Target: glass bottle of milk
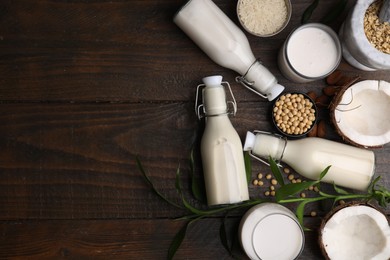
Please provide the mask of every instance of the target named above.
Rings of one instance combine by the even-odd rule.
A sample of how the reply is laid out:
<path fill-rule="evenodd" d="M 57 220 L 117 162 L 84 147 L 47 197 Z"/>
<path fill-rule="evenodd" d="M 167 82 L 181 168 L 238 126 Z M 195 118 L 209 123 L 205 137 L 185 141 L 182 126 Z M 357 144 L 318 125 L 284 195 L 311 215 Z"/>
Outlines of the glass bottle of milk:
<path fill-rule="evenodd" d="M 368 150 L 320 138 L 312 137 L 296 140 L 288 140 L 268 133 L 256 131 L 255 133 L 247 132 L 244 148 L 244 150 L 249 151 L 262 158 L 269 158 L 270 156 L 277 161 L 281 160 L 288 164 L 301 175 L 310 179 L 318 180 L 320 174 L 326 167 L 331 166 L 328 172 L 322 181 L 357 190 L 366 190 L 368 187 L 373 177 L 375 168 L 375 156 L 373 152 Z"/>
<path fill-rule="evenodd" d="M 249 199 L 248 184 L 247 184 L 244 160 L 241 141 L 238 134 L 229 120 L 228 104 L 232 104 L 235 114 L 236 108 L 236 104 L 229 85 L 226 83 L 229 88 L 233 101 L 226 101 L 226 95 L 225 90 L 222 84 L 222 76 L 212 76 L 203 78 L 203 84 L 199 85 L 197 89 L 197 96 L 196 100 L 198 100 L 199 89 L 203 86 L 202 93 L 202 98 L 203 104 L 198 105 L 196 101 L 196 112 L 199 118 L 206 117 L 206 124 L 201 143 L 201 153 L 206 190 L 207 200 L 209 206 L 216 205 L 238 203 Z"/>
<path fill-rule="evenodd" d="M 223 12 L 212 0 L 190 0 L 178 11 L 174 18 L 174 22 L 217 64 L 235 71 L 242 75 L 237 77 L 235 80 L 253 92 L 269 100 L 276 98 L 285 88 L 278 84 L 276 79 L 270 71 L 266 68 L 255 58 L 250 46 L 247 38 L 241 29 L 230 19 Z"/>

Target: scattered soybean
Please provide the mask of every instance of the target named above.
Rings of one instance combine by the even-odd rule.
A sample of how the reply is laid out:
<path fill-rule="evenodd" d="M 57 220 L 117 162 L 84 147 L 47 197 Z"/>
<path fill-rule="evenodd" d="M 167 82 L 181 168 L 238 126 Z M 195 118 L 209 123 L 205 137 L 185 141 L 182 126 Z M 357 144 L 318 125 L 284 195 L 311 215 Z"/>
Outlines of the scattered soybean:
<path fill-rule="evenodd" d="M 289 93 L 281 96 L 279 98 L 275 103 L 273 110 L 273 115 L 275 122 L 276 126 L 283 132 L 290 135 L 301 135 L 306 133 L 310 130 L 314 123 L 316 118 L 316 111 L 313 102 L 302 94 L 293 94 Z"/>

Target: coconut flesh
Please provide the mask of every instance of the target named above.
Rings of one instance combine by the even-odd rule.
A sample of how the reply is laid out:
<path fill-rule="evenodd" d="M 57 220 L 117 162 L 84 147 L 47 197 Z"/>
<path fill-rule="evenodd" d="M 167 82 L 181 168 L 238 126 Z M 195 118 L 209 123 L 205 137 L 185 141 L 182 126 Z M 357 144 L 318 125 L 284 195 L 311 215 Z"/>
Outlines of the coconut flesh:
<path fill-rule="evenodd" d="M 353 205 L 342 208 L 332 215 L 327 221 L 322 224 L 320 235 L 320 243 L 325 256 L 333 260 L 343 259 L 344 260 L 350 259 L 359 260 L 359 259 L 382 260 L 390 259 L 390 227 L 386 216 L 376 209 L 370 206 L 364 205 Z"/>
<path fill-rule="evenodd" d="M 390 142 L 390 122 L 389 118 L 390 112 L 390 83 L 382 80 L 365 80 L 357 83 L 342 91 L 335 97 L 332 110 L 333 122 L 340 135 L 347 141 L 358 146 L 369 147 L 378 147 Z"/>

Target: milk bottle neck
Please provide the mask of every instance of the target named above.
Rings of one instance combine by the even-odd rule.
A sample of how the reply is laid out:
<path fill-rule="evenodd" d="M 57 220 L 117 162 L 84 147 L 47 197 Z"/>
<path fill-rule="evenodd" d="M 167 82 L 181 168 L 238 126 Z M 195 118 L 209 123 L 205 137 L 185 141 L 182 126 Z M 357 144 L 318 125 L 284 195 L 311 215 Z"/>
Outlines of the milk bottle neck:
<path fill-rule="evenodd" d="M 204 83 L 198 86 L 197 90 L 196 105 L 195 103 L 196 112 L 199 118 L 204 117 L 212 117 L 231 114 L 235 115 L 237 108 L 235 100 L 229 84 L 226 82 L 222 82 L 222 76 L 217 75 L 213 76 L 206 77 L 202 79 Z M 227 101 L 225 89 L 222 84 L 226 84 L 228 88 L 232 100 Z M 198 106 L 197 102 L 198 100 L 199 91 L 200 87 L 204 87 L 202 90 L 202 104 Z M 228 104 L 232 105 L 233 111 L 229 112 Z M 200 109 L 203 108 L 203 111 Z"/>
<path fill-rule="evenodd" d="M 203 90 L 203 102 L 204 106 L 205 114 L 206 117 L 215 116 L 225 114 L 227 114 L 227 110 L 226 95 L 224 89 L 222 85 L 216 85 L 212 86 L 206 86 Z"/>
<path fill-rule="evenodd" d="M 283 85 L 278 84 L 277 80 L 271 72 L 261 64 L 261 62 L 257 59 L 249 66 L 245 74 L 241 76 L 236 77 L 236 81 L 240 83 L 248 89 L 264 98 L 266 98 L 270 101 L 274 100 L 284 89 Z"/>
<path fill-rule="evenodd" d="M 248 131 L 247 134 L 244 146 L 244 151 L 248 151 L 252 152 L 252 156 L 256 156 L 260 157 L 259 160 L 264 162 L 263 159 L 267 159 L 270 157 L 276 161 L 281 161 L 283 157 L 285 149 L 287 144 L 287 140 L 277 136 L 272 135 L 268 133 L 260 132 L 256 133 L 256 135 Z"/>

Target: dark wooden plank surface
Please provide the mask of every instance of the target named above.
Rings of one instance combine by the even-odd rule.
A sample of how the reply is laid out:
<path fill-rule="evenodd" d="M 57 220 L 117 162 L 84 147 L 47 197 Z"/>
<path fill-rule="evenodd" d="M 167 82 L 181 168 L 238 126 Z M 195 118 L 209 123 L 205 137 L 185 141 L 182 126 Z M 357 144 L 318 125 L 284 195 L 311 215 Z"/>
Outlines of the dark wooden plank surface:
<path fill-rule="evenodd" d="M 7 236 L 7 240 L 2 241 L 0 258 L 17 257 L 24 259 L 34 257 L 38 259 L 47 258 L 57 259 L 62 258 L 81 259 L 79 258 L 96 259 L 166 259 L 165 249 L 168 248 L 176 232 L 181 226 L 182 222 L 163 219 L 141 220 L 136 219 L 130 220 L 70 220 L 24 221 L 0 223 L 0 227 L 3 236 Z M 219 237 L 220 219 L 207 219 L 199 222 L 189 228 L 188 234 L 176 256 L 177 259 L 231 259 L 227 252 L 222 246 L 219 240 L 212 237 Z M 303 259 L 322 259 L 316 247 L 317 232 L 313 231 L 305 233 L 306 247 L 313 250 L 306 250 Z M 243 253 L 237 251 L 237 256 L 245 260 Z"/>
<path fill-rule="evenodd" d="M 238 105 L 238 114 L 232 121 L 243 140 L 246 130 L 273 130 L 269 120 L 269 103 L 234 83 L 235 73 L 213 63 L 172 21 L 173 15 L 185 1 L 179 0 L 109 1 L 20 1 L 0 1 L 0 254 L 0 258 L 39 259 L 47 258 L 98 259 L 164 259 L 171 240 L 183 223 L 171 220 L 185 213 L 162 202 L 149 189 L 136 166 L 134 158 L 138 155 L 159 190 L 172 200 L 179 200 L 174 186 L 175 173 L 179 163 L 184 176 L 189 173 L 188 159 L 193 142 L 199 134 L 201 126 L 194 113 L 195 88 L 204 76 L 220 74 L 231 83 Z M 288 34 L 299 22 L 302 12 L 312 1 L 304 0 L 293 2 L 293 16 L 287 28 L 279 35 L 264 39 L 248 35 L 253 51 L 289 90 L 320 92 L 325 83 L 321 81 L 305 84 L 291 83 L 281 76 L 276 64 L 277 51 Z M 182 247 L 178 252 L 177 259 L 230 259 L 219 240 L 219 218 L 208 218 L 191 227 Z M 383 175 L 382 184 L 389 186 L 390 146 L 375 150 L 377 161 L 376 175 Z M 384 71 L 370 72 L 357 71 L 343 61 L 339 68 L 352 76 L 358 74 L 363 78 L 390 80 L 390 74 Z M 306 247 L 301 259 L 321 259 L 314 231 L 306 233 Z M 236 1 L 217 0 L 216 4 L 236 22 L 235 9 Z M 322 1 L 312 20 L 319 19 L 330 7 L 334 1 Z M 315 229 L 325 212 L 313 204 L 320 214 L 318 218 L 307 218 L 307 222 Z M 267 167 L 253 162 L 254 173 L 269 171 Z M 262 196 L 262 189 L 250 186 L 251 197 Z M 329 125 L 327 138 L 341 141 Z M 337 31 L 345 14 L 332 24 Z M 199 153 L 194 156 L 199 163 Z"/>

